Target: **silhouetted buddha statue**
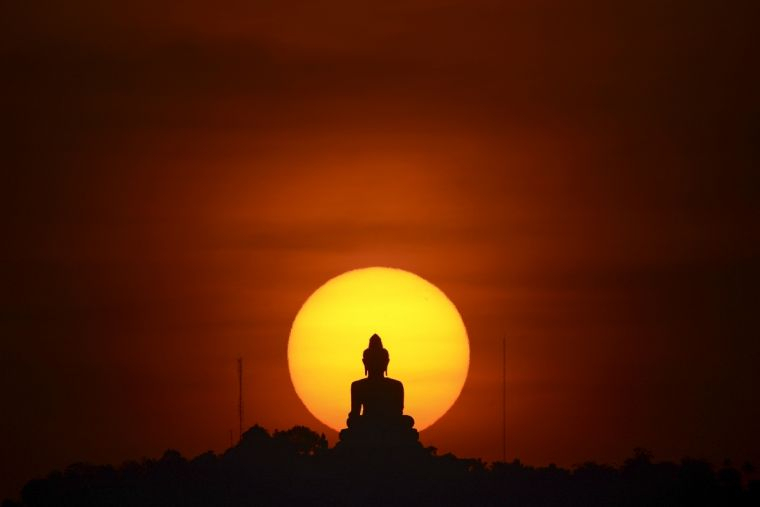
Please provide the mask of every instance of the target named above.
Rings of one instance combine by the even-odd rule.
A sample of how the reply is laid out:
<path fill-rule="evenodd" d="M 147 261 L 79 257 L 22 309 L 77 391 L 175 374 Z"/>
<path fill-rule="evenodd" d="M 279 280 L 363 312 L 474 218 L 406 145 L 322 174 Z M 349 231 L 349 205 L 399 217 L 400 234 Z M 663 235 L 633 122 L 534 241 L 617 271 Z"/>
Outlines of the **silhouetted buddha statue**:
<path fill-rule="evenodd" d="M 389 360 L 389 352 L 383 347 L 381 338 L 376 333 L 370 338 L 368 348 L 364 350 L 363 357 L 366 378 L 351 383 L 351 409 L 347 421 L 348 429 L 341 432 L 341 441 L 351 440 L 358 441 L 381 440 L 385 443 L 394 443 L 387 441 L 416 442 L 418 438 L 417 431 L 413 429 L 414 421 L 411 416 L 403 415 L 404 401 L 404 390 L 402 382 L 386 377 Z"/>

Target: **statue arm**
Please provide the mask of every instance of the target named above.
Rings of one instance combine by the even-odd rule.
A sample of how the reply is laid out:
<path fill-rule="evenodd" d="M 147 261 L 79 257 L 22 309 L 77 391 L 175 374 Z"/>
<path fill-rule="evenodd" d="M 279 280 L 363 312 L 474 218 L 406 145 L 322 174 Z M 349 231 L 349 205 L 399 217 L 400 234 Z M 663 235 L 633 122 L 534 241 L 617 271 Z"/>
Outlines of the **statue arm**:
<path fill-rule="evenodd" d="M 404 404 L 404 389 L 403 384 L 399 382 L 398 389 L 398 410 L 399 414 L 403 414 Z"/>
<path fill-rule="evenodd" d="M 351 408 L 350 415 L 357 415 L 355 416 L 361 415 L 361 402 L 360 397 L 358 393 L 358 386 L 356 382 L 351 384 Z"/>

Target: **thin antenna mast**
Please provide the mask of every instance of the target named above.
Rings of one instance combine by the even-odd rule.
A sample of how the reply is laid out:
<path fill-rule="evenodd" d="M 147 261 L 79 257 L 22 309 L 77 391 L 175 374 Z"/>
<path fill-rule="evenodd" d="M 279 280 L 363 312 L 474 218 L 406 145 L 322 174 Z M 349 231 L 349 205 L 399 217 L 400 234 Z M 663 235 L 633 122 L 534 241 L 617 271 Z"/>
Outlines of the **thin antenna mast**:
<path fill-rule="evenodd" d="M 502 461 L 506 463 L 506 337 L 503 337 L 502 342 Z"/>
<path fill-rule="evenodd" d="M 244 411 L 243 410 L 243 359 L 238 357 L 238 367 L 239 389 L 239 401 L 238 405 L 239 419 L 239 441 L 242 439 Z"/>

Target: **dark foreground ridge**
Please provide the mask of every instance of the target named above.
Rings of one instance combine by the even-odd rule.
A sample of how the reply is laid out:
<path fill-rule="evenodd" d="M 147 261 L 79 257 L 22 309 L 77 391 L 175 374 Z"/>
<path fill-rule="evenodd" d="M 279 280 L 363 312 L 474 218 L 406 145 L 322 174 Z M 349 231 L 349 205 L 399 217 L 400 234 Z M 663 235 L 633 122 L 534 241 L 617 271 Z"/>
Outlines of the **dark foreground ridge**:
<path fill-rule="evenodd" d="M 23 489 L 20 503 L 5 501 L 2 506 L 201 506 L 286 505 L 435 505 L 584 506 L 692 505 L 739 506 L 760 505 L 760 481 L 751 481 L 743 486 L 741 472 L 729 466 L 716 469 L 704 461 L 685 459 L 678 463 L 665 462 L 655 463 L 647 452 L 639 450 L 619 468 L 587 462 L 570 470 L 553 466 L 537 468 L 524 465 L 519 462 L 486 464 L 478 459 L 462 459 L 450 454 L 439 456 L 434 448 L 419 444 L 396 447 L 372 447 L 360 453 L 343 444 L 329 449 L 325 437 L 302 426 L 270 434 L 261 426 L 254 426 L 246 432 L 239 444 L 218 455 L 209 451 L 189 460 L 170 449 L 158 460 L 129 461 L 120 466 L 79 464 L 51 473 L 47 478 L 32 480 Z"/>

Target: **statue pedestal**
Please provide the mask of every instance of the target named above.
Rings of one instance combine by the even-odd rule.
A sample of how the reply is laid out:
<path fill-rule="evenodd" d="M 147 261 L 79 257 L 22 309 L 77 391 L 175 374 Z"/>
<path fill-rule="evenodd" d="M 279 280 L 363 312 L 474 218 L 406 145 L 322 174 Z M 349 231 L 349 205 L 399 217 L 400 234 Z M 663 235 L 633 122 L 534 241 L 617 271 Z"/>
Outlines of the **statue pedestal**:
<path fill-rule="evenodd" d="M 340 432 L 340 439 L 334 448 L 337 452 L 356 457 L 367 457 L 371 459 L 382 458 L 391 458 L 395 456 L 407 456 L 425 451 L 419 441 L 419 432 L 413 428 L 413 419 L 407 415 L 389 420 L 387 419 L 374 420 L 361 417 L 349 420 L 350 426 Z"/>

